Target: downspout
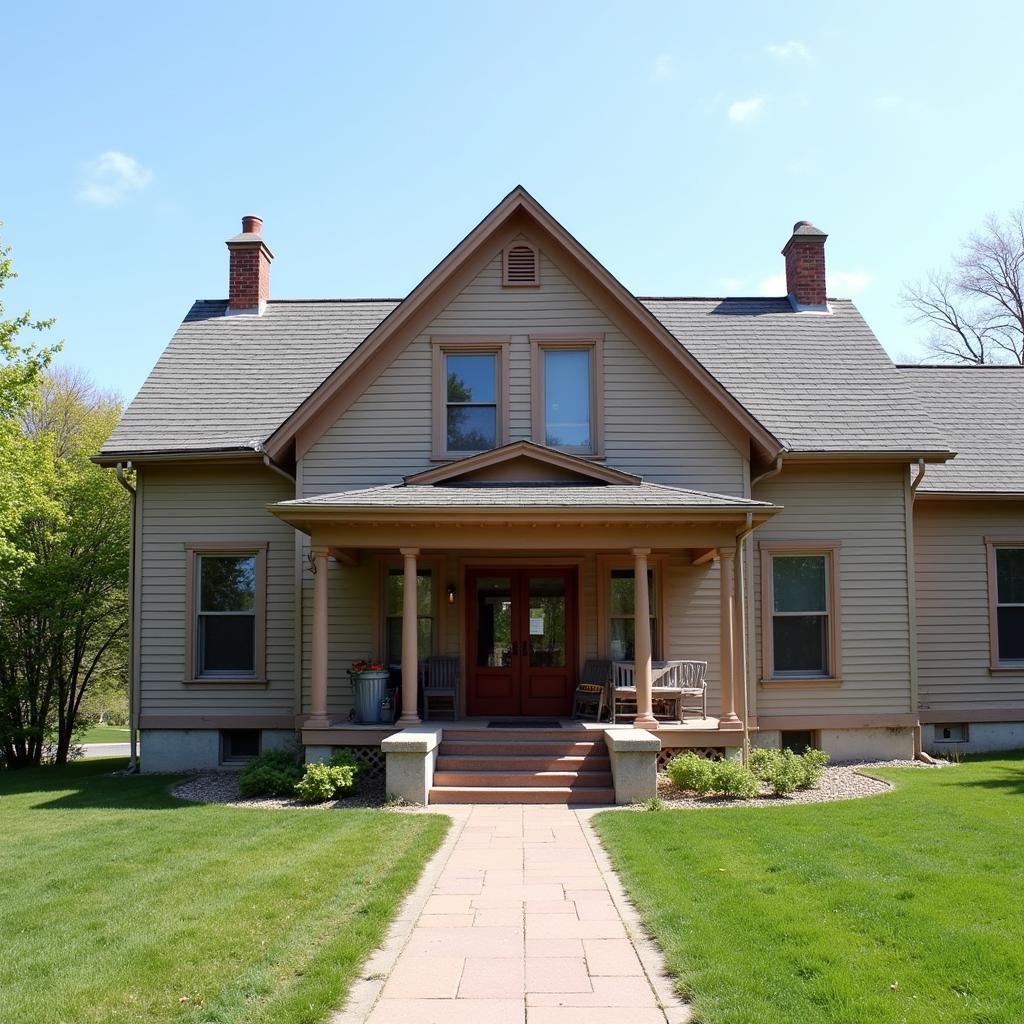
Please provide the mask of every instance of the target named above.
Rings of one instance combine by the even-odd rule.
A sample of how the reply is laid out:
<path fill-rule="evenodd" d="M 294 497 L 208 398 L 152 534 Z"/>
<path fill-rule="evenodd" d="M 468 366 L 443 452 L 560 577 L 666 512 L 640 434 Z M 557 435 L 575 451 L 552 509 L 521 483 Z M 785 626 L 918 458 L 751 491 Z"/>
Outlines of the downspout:
<path fill-rule="evenodd" d="M 137 489 L 125 478 L 125 469 L 132 470 L 132 464 L 129 460 L 128 464 L 116 463 L 115 474 L 118 481 L 130 494 L 130 535 L 128 599 L 129 641 L 128 660 L 130 749 L 129 772 L 136 773 L 139 769 L 137 742 L 138 728 L 138 707 L 139 703 L 137 689 L 138 682 L 135 670 L 135 654 L 137 642 L 135 627 L 135 609 L 137 598 L 135 591 L 135 576 L 137 540 Z"/>
<path fill-rule="evenodd" d="M 291 484 L 295 484 L 297 478 L 274 463 L 268 454 L 263 453 L 263 462 L 266 467 L 276 473 L 288 480 Z"/>
<path fill-rule="evenodd" d="M 747 763 L 750 750 L 749 715 L 749 669 L 747 643 L 747 621 L 745 573 L 744 543 L 754 530 L 752 513 L 748 512 L 746 516 L 746 526 L 736 534 L 736 574 L 735 581 L 736 593 L 735 597 L 740 618 L 741 648 L 742 653 L 741 664 L 742 693 L 741 706 L 741 719 L 743 727 L 743 761 Z"/>
<path fill-rule="evenodd" d="M 914 758 L 924 763 L 932 765 L 938 764 L 937 760 L 923 750 L 922 726 L 919 721 L 913 728 L 914 748 Z M 924 459 L 918 459 L 917 463 L 918 473 L 911 483 L 910 487 L 911 497 L 911 515 L 918 488 L 925 476 L 926 466 Z M 916 643 L 916 636 L 913 641 Z"/>
<path fill-rule="evenodd" d="M 774 466 L 770 469 L 752 479 L 750 484 L 751 496 L 754 487 L 762 481 L 778 474 L 783 469 L 783 455 L 779 454 L 776 459 Z"/>

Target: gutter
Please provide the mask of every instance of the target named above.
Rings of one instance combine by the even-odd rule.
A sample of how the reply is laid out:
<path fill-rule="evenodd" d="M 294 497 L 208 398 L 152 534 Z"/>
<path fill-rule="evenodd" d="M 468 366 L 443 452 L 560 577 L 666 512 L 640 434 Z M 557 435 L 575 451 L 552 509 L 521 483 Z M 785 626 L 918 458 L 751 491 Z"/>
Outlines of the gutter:
<path fill-rule="evenodd" d="M 125 469 L 132 470 L 132 464 L 130 460 L 126 464 L 118 462 L 115 467 L 115 474 L 118 481 L 130 494 L 130 537 L 128 603 L 129 633 L 128 667 L 130 747 L 129 772 L 136 773 L 140 770 L 139 763 L 137 741 L 139 722 L 138 678 L 135 670 L 137 638 L 135 627 L 135 611 L 137 596 L 135 591 L 137 550 L 137 489 L 125 478 Z"/>
<path fill-rule="evenodd" d="M 780 473 L 783 467 L 783 457 L 780 453 L 776 459 L 774 467 L 757 476 L 750 481 L 750 492 L 752 496 L 753 487 L 761 482 Z"/>
<path fill-rule="evenodd" d="M 912 503 L 919 486 L 925 477 L 926 471 L 926 464 L 924 458 L 917 460 L 918 474 L 912 482 L 910 487 Z"/>

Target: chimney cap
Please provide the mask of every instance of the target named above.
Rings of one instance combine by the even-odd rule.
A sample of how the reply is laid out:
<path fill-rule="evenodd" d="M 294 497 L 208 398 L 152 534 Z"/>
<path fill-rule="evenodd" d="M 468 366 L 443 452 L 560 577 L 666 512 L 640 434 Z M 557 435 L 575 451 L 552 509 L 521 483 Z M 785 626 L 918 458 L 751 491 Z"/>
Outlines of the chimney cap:
<path fill-rule="evenodd" d="M 242 234 L 253 234 L 260 235 L 263 221 L 258 215 L 246 215 L 242 217 Z"/>
<path fill-rule="evenodd" d="M 812 236 L 816 237 L 827 238 L 827 234 L 819 229 L 810 220 L 800 220 L 795 223 L 793 229 L 792 236 Z"/>
<path fill-rule="evenodd" d="M 263 248 L 271 259 L 274 257 L 262 237 L 262 220 L 259 216 L 250 214 L 242 217 L 242 232 L 225 241 L 229 248 L 247 248 L 259 246 Z"/>

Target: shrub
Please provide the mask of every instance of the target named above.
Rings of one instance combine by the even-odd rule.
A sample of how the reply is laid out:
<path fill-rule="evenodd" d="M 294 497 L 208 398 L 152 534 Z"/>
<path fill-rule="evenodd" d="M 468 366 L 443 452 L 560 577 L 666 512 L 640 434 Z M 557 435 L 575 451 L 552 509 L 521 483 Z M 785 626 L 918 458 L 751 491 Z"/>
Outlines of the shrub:
<path fill-rule="evenodd" d="M 330 762 L 331 766 L 351 768 L 352 772 L 352 787 L 358 782 L 362 774 L 364 766 L 362 762 L 358 761 L 351 751 L 345 748 L 336 748 L 333 753 Z"/>
<path fill-rule="evenodd" d="M 821 781 L 823 770 L 829 761 L 829 755 L 821 750 L 809 749 L 801 756 L 804 768 L 804 777 L 798 788 L 805 789 L 816 787 Z"/>
<path fill-rule="evenodd" d="M 726 759 L 721 761 L 709 763 L 712 771 L 711 787 L 714 792 L 747 800 L 757 795 L 759 788 L 758 780 L 750 769 L 740 762 Z"/>
<path fill-rule="evenodd" d="M 671 759 L 666 766 L 666 771 L 673 785 L 679 789 L 703 795 L 712 791 L 713 765 L 709 760 L 693 752 L 684 752 Z"/>
<path fill-rule="evenodd" d="M 240 792 L 243 797 L 250 797 L 266 795 L 277 796 L 292 796 L 295 785 L 302 776 L 302 770 L 299 764 L 297 750 L 270 750 L 262 753 L 248 761 L 242 769 L 240 775 Z"/>
<path fill-rule="evenodd" d="M 324 802 L 337 796 L 349 793 L 354 789 L 354 780 L 355 770 L 350 765 L 341 765 L 313 763 L 307 765 L 304 775 L 294 786 L 295 793 L 305 802 L 310 803 Z"/>
<path fill-rule="evenodd" d="M 828 755 L 819 750 L 810 749 L 800 756 L 788 748 L 783 750 L 759 749 L 752 751 L 749 758 L 749 765 L 755 776 L 769 785 L 774 795 L 787 795 L 799 789 L 810 789 L 820 783 L 824 766 L 828 763 Z"/>

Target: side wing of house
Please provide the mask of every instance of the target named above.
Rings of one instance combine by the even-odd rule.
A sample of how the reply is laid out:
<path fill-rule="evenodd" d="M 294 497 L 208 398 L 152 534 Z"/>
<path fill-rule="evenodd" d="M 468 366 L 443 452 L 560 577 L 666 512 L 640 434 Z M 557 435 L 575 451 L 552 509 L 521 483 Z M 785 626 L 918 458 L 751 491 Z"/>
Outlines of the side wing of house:
<path fill-rule="evenodd" d="M 787 464 L 780 473 L 753 487 L 753 497 L 782 505 L 784 510 L 756 532 L 750 558 L 751 653 L 749 682 L 762 744 L 777 745 L 782 734 L 811 732 L 836 759 L 853 756 L 912 757 L 916 717 L 911 620 L 912 553 L 908 550 L 909 486 L 906 464 Z"/>
<path fill-rule="evenodd" d="M 941 500 L 930 497 L 916 502 L 914 530 L 916 568 L 920 712 L 926 747 L 932 751 L 1006 749 L 1024 745 L 1024 500 Z"/>
<path fill-rule="evenodd" d="M 164 466 L 153 463 L 138 472 L 138 650 L 139 720 L 143 733 L 147 771 L 215 766 L 231 758 L 232 743 L 240 755 L 254 743 L 265 748 L 294 740 L 297 668 L 295 654 L 296 541 L 293 531 L 265 509 L 268 503 L 294 496 L 288 481 L 260 465 Z M 210 642 L 199 643 L 205 631 Z"/>

